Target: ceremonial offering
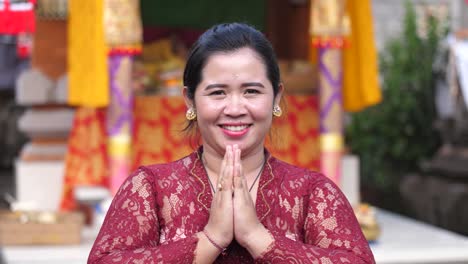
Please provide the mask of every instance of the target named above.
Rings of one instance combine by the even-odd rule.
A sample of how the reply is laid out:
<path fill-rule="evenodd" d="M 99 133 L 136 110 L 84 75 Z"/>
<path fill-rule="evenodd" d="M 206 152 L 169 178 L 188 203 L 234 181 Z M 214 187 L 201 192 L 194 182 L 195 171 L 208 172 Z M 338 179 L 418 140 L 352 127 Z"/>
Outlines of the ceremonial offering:
<path fill-rule="evenodd" d="M 32 212 L 26 211 L 18 211 L 14 212 L 8 211 L 0 211 L 0 246 L 13 245 L 54 245 L 79 244 L 81 240 L 81 232 L 84 221 L 83 215 L 79 213 L 64 213 L 36 211 Z"/>
<path fill-rule="evenodd" d="M 376 241 L 380 235 L 381 231 L 380 227 L 376 219 L 375 209 L 369 205 L 367 204 L 362 204 L 355 208 L 355 214 L 363 232 L 365 237 L 368 241 Z"/>

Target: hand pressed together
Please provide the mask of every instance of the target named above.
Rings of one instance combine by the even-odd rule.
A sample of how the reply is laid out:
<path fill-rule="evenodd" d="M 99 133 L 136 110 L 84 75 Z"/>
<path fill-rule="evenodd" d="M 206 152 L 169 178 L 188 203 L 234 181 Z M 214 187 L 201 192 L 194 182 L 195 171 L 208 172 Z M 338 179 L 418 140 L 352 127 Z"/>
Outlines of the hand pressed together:
<path fill-rule="evenodd" d="M 216 183 L 217 191 L 214 193 L 210 211 L 210 216 L 205 229 L 221 247 L 226 248 L 231 242 L 234 236 L 233 225 L 233 211 L 232 194 L 233 190 L 232 186 L 233 174 L 233 161 L 234 159 L 230 145 L 228 146 L 222 162 L 219 176 Z"/>
<path fill-rule="evenodd" d="M 263 250 L 266 249 L 273 239 L 269 234 L 265 227 L 261 224 L 257 216 L 254 202 L 250 194 L 246 178 L 244 174 L 241 159 L 241 151 L 236 144 L 233 146 L 227 146 L 225 155 L 221 165 L 220 173 L 217 183 L 217 190 L 214 194 L 210 212 L 210 217 L 205 229 L 212 235 L 214 240 L 222 247 L 227 247 L 234 239 L 249 251 L 253 257 L 260 255 Z"/>

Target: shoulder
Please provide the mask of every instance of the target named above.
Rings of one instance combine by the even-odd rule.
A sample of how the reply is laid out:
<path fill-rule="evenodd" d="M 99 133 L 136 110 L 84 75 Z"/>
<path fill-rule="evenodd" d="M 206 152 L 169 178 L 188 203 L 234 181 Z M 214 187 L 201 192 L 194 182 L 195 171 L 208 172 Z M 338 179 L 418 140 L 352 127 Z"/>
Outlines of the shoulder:
<path fill-rule="evenodd" d="M 323 174 L 321 172 L 297 166 L 286 162 L 271 156 L 269 163 L 273 172 L 277 177 L 281 177 L 282 181 L 290 185 L 300 185 L 305 187 L 311 191 L 318 188 L 337 188 L 335 184 L 327 177 Z"/>
<path fill-rule="evenodd" d="M 192 168 L 197 157 L 197 153 L 194 152 L 186 156 L 177 160 L 171 162 L 165 163 L 141 166 L 136 170 L 143 172 L 151 177 L 156 180 L 163 178 L 168 177 L 174 173 L 178 174 L 179 178 L 182 175 L 188 175 L 190 168 Z"/>
<path fill-rule="evenodd" d="M 309 181 L 319 181 L 327 178 L 322 173 L 306 168 L 297 166 L 281 160 L 273 156 L 269 159 L 269 163 L 271 166 L 272 171 L 278 174 L 281 174 L 284 179 L 305 179 Z"/>

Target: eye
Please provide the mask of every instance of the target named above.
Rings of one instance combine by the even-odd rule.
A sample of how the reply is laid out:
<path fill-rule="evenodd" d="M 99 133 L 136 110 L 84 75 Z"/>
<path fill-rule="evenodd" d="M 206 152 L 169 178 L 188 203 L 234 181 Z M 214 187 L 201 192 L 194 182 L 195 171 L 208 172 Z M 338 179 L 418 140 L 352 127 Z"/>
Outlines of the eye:
<path fill-rule="evenodd" d="M 261 92 L 256 89 L 246 89 L 245 92 L 247 94 L 258 94 Z"/>
<path fill-rule="evenodd" d="M 209 95 L 224 95 L 225 94 L 223 90 L 215 90 L 211 92 L 210 91 Z"/>

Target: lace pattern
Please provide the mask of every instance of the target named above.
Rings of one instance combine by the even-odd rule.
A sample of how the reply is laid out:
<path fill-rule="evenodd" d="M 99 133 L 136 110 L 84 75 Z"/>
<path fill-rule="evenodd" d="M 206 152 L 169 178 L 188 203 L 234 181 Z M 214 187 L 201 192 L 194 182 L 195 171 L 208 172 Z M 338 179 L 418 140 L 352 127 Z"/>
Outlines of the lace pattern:
<path fill-rule="evenodd" d="M 196 233 L 202 231 L 208 220 L 212 194 L 209 188 L 207 175 L 199 158 L 201 149 L 182 159 L 166 164 L 141 167 L 128 178 L 116 195 L 99 234 L 91 251 L 88 263 L 193 263 L 197 240 Z M 375 263 L 371 252 L 348 202 L 336 186 L 323 175 L 287 164 L 272 157 L 267 152 L 267 162 L 260 178 L 256 201 L 257 216 L 276 240 L 255 261 L 246 250 L 234 241 L 227 249 L 227 255 L 218 257 L 215 263 Z"/>

